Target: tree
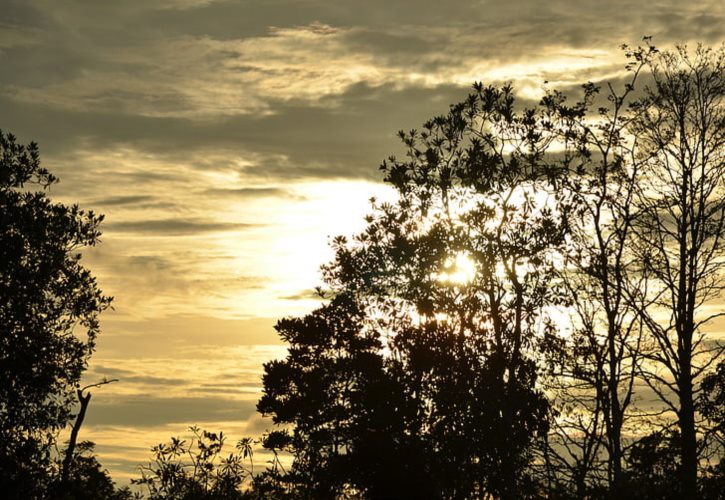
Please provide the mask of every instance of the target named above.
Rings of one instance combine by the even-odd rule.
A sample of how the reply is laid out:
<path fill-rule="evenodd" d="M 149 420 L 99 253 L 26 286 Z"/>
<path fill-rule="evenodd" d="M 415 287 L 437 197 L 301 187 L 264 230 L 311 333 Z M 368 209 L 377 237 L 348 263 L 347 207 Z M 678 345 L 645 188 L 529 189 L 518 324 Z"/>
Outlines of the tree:
<path fill-rule="evenodd" d="M 65 478 L 52 482 L 44 498 L 52 500 L 130 500 L 134 497 L 128 487 L 117 489 L 107 470 L 104 470 L 93 453 L 95 444 L 91 442 L 85 441 L 79 443 L 70 451 L 72 458 L 70 465 L 58 464 L 58 468 L 63 469 Z"/>
<path fill-rule="evenodd" d="M 637 152 L 637 140 L 629 131 L 635 117 L 628 108 L 635 100 L 637 81 L 658 51 L 649 44 L 634 50 L 625 47 L 630 75 L 621 90 L 607 83 L 602 100 L 602 85 L 583 84 L 581 99 L 572 105 L 560 91 L 549 91 L 540 104 L 550 111 L 552 121 L 547 125 L 556 133 L 562 148 L 558 155 L 550 155 L 560 174 L 557 196 L 570 206 L 567 235 L 569 243 L 562 256 L 561 280 L 567 291 L 571 335 L 567 339 L 563 359 L 551 364 L 553 378 L 549 382 L 559 413 L 554 426 L 556 430 L 550 438 L 546 458 L 555 463 L 560 475 L 566 468 L 572 488 L 581 499 L 604 478 L 608 490 L 621 492 L 624 486 L 623 470 L 626 445 L 624 438 L 627 423 L 631 420 L 637 370 L 643 349 L 643 330 L 637 307 L 630 302 L 631 291 L 645 289 L 648 280 L 631 248 L 636 214 L 633 204 L 642 175 L 641 164 L 630 160 Z"/>
<path fill-rule="evenodd" d="M 79 433 L 85 417 L 92 395 L 88 389 L 101 386 L 114 382 L 118 382 L 118 379 L 109 380 L 104 378 L 101 382 L 91 384 L 76 390 L 76 393 L 80 407 L 73 423 L 68 443 L 61 463 L 59 484 L 61 485 L 69 480 L 70 473 L 73 469 L 75 460 L 77 455 L 75 452 Z"/>
<path fill-rule="evenodd" d="M 633 225 L 638 237 L 636 250 L 647 271 L 658 284 L 649 296 L 642 297 L 640 312 L 658 348 L 648 358 L 654 365 L 644 365 L 644 379 L 676 416 L 680 435 L 680 479 L 683 497 L 695 498 L 697 494 L 698 450 L 696 400 L 700 391 L 699 382 L 710 366 L 721 359 L 723 345 L 704 343 L 702 327 L 723 312 L 709 313 L 706 308 L 721 292 L 725 283 L 722 271 L 725 264 L 725 131 L 725 48 L 717 51 L 699 46 L 691 55 L 684 46 L 673 52 L 663 52 L 651 65 L 653 82 L 634 106 L 637 117 L 630 128 L 640 144 L 636 160 L 642 165 L 644 175 L 633 203 L 640 214 Z"/>
<path fill-rule="evenodd" d="M 539 196 L 549 181 L 541 159 L 550 139 L 534 128 L 539 117 L 532 111 L 517 112 L 511 87 L 477 87 L 468 99 L 426 123 L 423 130 L 399 134 L 408 152 L 404 161 L 392 158 L 381 167 L 399 195 L 397 203 L 375 205 L 366 229 L 351 242 L 339 237 L 333 244 L 337 258 L 323 270 L 332 302 L 303 319 L 281 321 L 277 330 L 291 345 L 287 359 L 267 364 L 260 411 L 271 414 L 278 424 L 294 424 L 295 472 L 336 485 L 325 493 L 359 491 L 372 498 L 386 497 L 386 488 L 406 486 L 402 496 L 419 497 L 464 498 L 489 495 L 515 499 L 532 493 L 532 478 L 527 470 L 535 437 L 547 431 L 548 403 L 536 386 L 538 368 L 535 355 L 553 328 L 545 309 L 558 301 L 557 287 L 552 285 L 555 249 L 563 243 L 563 221 L 549 196 Z M 361 457 L 380 465 L 378 473 L 359 476 L 356 472 L 365 469 Z M 386 437 L 371 454 L 365 447 L 368 437 L 382 434 Z M 393 451 L 395 457 L 411 457 L 391 465 L 380 458 Z M 358 358 L 367 359 L 361 374 L 356 366 Z M 350 469 L 334 465 L 341 463 L 356 464 Z M 381 403 L 386 411 L 374 411 Z"/>
<path fill-rule="evenodd" d="M 557 419 L 557 426 L 565 425 L 558 441 L 580 451 L 571 465 L 578 470 L 579 478 L 596 469 L 600 441 L 607 456 L 608 488 L 617 491 L 624 485 L 623 462 L 628 444 L 622 439 L 625 422 L 633 423 L 630 433 L 639 434 L 649 423 L 645 417 L 659 415 L 666 430 L 672 423 L 667 414 L 677 416 L 681 494 L 688 498 L 696 496 L 697 468 L 702 447 L 696 435 L 704 430 L 695 411 L 699 380 L 721 357 L 723 345 L 705 339 L 701 328 L 720 314 L 707 312 L 723 288 L 724 168 L 723 52 L 698 47 L 692 55 L 682 46 L 674 52 L 656 50 L 646 37 L 647 46 L 628 51 L 634 75 L 619 93 L 608 83 L 607 102 L 596 104 L 600 86 L 586 83 L 582 100 L 570 106 L 560 92 L 550 92 L 542 102 L 557 119 L 553 124 L 561 143 L 562 198 L 573 200 L 573 218 L 568 235 L 572 244 L 564 256 L 571 267 L 562 274 L 575 314 L 565 377 L 557 379 L 575 422 Z M 635 379 L 643 380 L 664 403 L 664 409 L 651 408 L 649 415 L 633 410 Z M 641 71 L 653 82 L 640 88 L 637 81 Z"/>
<path fill-rule="evenodd" d="M 630 466 L 626 472 L 628 477 L 627 486 L 627 492 L 635 498 L 650 499 L 673 499 L 681 498 L 679 491 L 678 479 L 679 457 L 678 449 L 679 437 L 676 433 L 668 432 L 655 432 L 655 433 L 642 437 L 629 449 L 628 458 Z"/>
<path fill-rule="evenodd" d="M 280 335 L 291 345 L 287 359 L 265 363 L 264 395 L 257 405 L 260 412 L 272 415 L 276 424 L 294 424 L 293 434 L 277 431 L 266 438 L 265 445 L 272 449 L 285 449 L 294 455 L 293 469 L 284 478 L 292 490 L 313 498 L 332 498 L 353 490 L 363 491 L 373 498 L 404 496 L 424 497 L 426 491 L 430 492 L 428 474 L 422 462 L 424 448 L 422 441 L 415 433 L 417 408 L 392 370 L 386 368 L 386 361 L 381 352 L 382 344 L 376 333 L 365 328 L 363 312 L 351 294 L 340 293 L 326 305 L 305 317 L 281 320 L 276 327 Z"/>
<path fill-rule="evenodd" d="M 703 498 L 717 498 L 725 489 L 725 361 L 720 361 L 715 370 L 704 377 L 701 383 L 701 392 L 698 399 L 698 409 L 706 423 L 703 434 L 702 445 L 704 452 L 702 457 L 707 464 L 701 479 L 701 489 Z"/>
<path fill-rule="evenodd" d="M 712 441 L 715 446 L 722 453 L 725 448 L 725 361 L 720 361 L 715 370 L 704 377 L 701 383 L 701 391 L 698 403 L 698 409 L 701 415 L 711 424 L 707 430 L 707 440 Z"/>
<path fill-rule="evenodd" d="M 102 294 L 89 270 L 81 264 L 80 247 L 95 245 L 99 239 L 102 216 L 80 210 L 77 205 L 69 206 L 52 202 L 46 192 L 58 179 L 40 164 L 37 144 L 19 145 L 13 135 L 0 133 L 0 488 L 8 498 L 38 498 L 47 484 L 51 446 L 55 435 L 70 419 L 75 391 L 94 347 L 99 328 L 98 315 L 109 306 L 111 299 Z"/>

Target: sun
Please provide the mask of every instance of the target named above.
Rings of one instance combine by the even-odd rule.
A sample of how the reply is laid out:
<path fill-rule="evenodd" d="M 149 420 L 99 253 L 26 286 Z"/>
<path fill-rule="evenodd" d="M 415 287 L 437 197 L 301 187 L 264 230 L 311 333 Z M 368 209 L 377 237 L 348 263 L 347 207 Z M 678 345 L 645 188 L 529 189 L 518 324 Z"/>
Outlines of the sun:
<path fill-rule="evenodd" d="M 442 282 L 457 285 L 464 285 L 469 283 L 475 278 L 476 272 L 476 265 L 472 258 L 465 252 L 460 252 L 448 259 L 444 265 L 444 271 L 437 274 L 436 279 Z"/>

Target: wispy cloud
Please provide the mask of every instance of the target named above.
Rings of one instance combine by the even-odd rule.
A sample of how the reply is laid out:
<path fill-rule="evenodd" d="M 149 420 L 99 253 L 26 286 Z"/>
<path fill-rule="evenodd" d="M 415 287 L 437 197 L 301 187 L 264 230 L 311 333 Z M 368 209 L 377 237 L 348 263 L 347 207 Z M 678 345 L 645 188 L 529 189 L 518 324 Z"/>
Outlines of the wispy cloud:
<path fill-rule="evenodd" d="M 208 395 L 197 397 L 155 397 L 147 395 L 129 396 L 107 400 L 95 401 L 92 411 L 88 413 L 87 424 L 91 425 L 144 427 L 165 424 L 185 424 L 189 422 L 202 423 L 237 419 L 242 420 L 250 416 L 255 410 L 255 401 L 240 401 Z"/>
<path fill-rule="evenodd" d="M 98 199 L 91 202 L 95 206 L 100 206 L 105 207 L 110 206 L 133 205 L 144 204 L 153 200 L 154 197 L 147 195 L 127 195 L 125 196 L 116 196 Z"/>
<path fill-rule="evenodd" d="M 228 223 L 198 220 L 165 219 L 161 220 L 147 220 L 110 223 L 105 226 L 107 231 L 123 232 L 157 236 L 185 236 L 213 232 L 238 231 L 257 227 L 259 226 L 254 224 L 234 223 Z"/>

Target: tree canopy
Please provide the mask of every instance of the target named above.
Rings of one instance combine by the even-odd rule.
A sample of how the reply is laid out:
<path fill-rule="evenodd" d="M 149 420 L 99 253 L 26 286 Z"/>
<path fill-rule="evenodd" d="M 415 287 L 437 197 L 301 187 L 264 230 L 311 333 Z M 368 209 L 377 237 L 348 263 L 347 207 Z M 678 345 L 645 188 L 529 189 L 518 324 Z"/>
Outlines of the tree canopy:
<path fill-rule="evenodd" d="M 717 298 L 722 287 L 724 196 L 723 52 L 704 48 L 663 53 L 649 45 L 626 50 L 628 76 L 622 85 L 584 84 L 577 100 L 551 89 L 536 106 L 519 106 L 512 87 L 475 85 L 469 97 L 417 129 L 399 133 L 406 156 L 385 160 L 380 169 L 398 194 L 394 203 L 374 203 L 363 233 L 334 239 L 335 260 L 323 267 L 325 305 L 305 317 L 280 320 L 276 329 L 289 346 L 287 358 L 265 364 L 264 394 L 257 408 L 283 427 L 270 435 L 271 447 L 292 453 L 295 463 L 282 479 L 312 497 L 473 498 L 592 497 L 634 491 L 647 484 L 668 496 L 694 498 L 706 492 L 707 461 L 722 456 L 722 446 L 704 455 L 718 386 L 715 378 L 705 378 L 706 398 L 697 406 L 700 383 L 723 352 L 717 340 L 705 342 L 703 328 L 713 317 L 703 307 Z"/>
<path fill-rule="evenodd" d="M 97 244 L 100 234 L 99 226 L 104 217 L 72 205 L 54 203 L 48 196 L 48 190 L 58 179 L 41 166 L 37 144 L 20 145 L 13 135 L 0 132 L 0 330 L 2 335 L 0 339 L 0 491 L 9 498 L 42 498 L 48 485 L 52 445 L 57 434 L 72 418 L 72 408 L 82 374 L 94 349 L 99 328 L 98 315 L 110 305 L 111 299 L 103 295 L 90 271 L 82 265 L 80 248 Z"/>

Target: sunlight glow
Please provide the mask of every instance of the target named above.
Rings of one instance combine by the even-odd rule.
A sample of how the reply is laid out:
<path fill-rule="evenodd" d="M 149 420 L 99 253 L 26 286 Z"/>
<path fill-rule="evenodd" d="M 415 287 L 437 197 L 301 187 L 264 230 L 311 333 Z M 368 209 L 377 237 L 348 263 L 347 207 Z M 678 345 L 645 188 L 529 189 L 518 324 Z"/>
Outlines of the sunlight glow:
<path fill-rule="evenodd" d="M 463 252 L 460 252 L 453 257 L 448 259 L 444 266 L 445 271 L 437 274 L 436 279 L 439 281 L 456 285 L 463 285 L 471 282 L 474 278 L 476 274 L 476 268 L 475 263 L 470 256 Z"/>
<path fill-rule="evenodd" d="M 320 181 L 296 184 L 285 198 L 242 200 L 224 207 L 230 219 L 242 221 L 249 218 L 267 221 L 264 226 L 247 230 L 244 235 L 229 233 L 221 236 L 217 243 L 230 258 L 219 261 L 217 273 L 226 276 L 234 275 L 247 279 L 215 301 L 216 305 L 224 309 L 225 315 L 236 316 L 260 315 L 273 317 L 288 314 L 304 314 L 320 304 L 320 299 L 314 295 L 314 287 L 322 284 L 320 266 L 335 257 L 329 242 L 337 235 L 353 236 L 365 227 L 364 216 L 371 211 L 370 198 L 375 197 L 381 201 L 391 201 L 395 195 L 392 189 L 381 184 L 361 181 Z M 243 237 L 253 234 L 254 238 Z"/>

